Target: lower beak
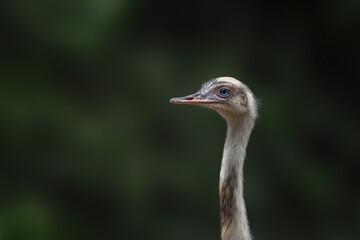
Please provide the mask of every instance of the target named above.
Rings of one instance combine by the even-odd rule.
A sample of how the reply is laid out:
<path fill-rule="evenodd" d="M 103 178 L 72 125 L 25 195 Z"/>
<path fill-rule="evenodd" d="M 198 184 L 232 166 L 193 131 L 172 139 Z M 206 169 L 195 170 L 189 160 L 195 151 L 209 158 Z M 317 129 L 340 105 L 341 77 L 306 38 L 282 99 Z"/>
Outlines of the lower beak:
<path fill-rule="evenodd" d="M 206 96 L 202 96 L 198 93 L 195 93 L 190 95 L 182 97 L 178 97 L 170 99 L 170 103 L 173 104 L 181 104 L 198 105 L 215 103 L 219 103 L 220 101 L 212 99 L 207 98 Z"/>

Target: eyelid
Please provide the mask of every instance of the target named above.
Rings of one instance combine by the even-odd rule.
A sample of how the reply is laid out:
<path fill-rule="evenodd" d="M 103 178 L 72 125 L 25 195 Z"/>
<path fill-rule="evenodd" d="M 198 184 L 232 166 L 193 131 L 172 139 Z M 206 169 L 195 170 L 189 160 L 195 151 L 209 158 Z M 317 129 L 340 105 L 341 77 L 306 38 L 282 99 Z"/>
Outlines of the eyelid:
<path fill-rule="evenodd" d="M 231 88 L 230 87 L 224 86 L 219 86 L 217 89 L 218 91 L 223 88 L 228 89 L 230 92 Z"/>

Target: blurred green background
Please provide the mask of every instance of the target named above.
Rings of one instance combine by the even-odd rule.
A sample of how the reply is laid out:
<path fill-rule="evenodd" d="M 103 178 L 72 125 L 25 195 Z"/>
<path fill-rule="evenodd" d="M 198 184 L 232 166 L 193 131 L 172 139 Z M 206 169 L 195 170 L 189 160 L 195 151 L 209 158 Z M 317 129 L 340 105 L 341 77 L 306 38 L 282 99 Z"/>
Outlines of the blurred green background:
<path fill-rule="evenodd" d="M 256 239 L 293 240 L 302 239 L 351 240 L 360 239 L 359 149 L 359 92 L 355 85 L 359 80 L 359 36 L 360 2 L 352 0 L 338 1 L 288 1 L 277 3 L 269 1 L 216 1 L 74 0 L 50 1 L 42 0 L 24 1 L 0 2 L 1 35 L 0 40 L 0 111 L 1 141 L 0 180 L 0 240 L 85 239 L 138 239 L 179 240 L 220 239 L 219 223 L 218 179 L 226 124 L 215 112 L 195 107 L 169 105 L 169 98 L 195 92 L 203 82 L 218 76 L 233 76 L 247 84 L 260 101 L 260 116 L 250 140 L 245 167 L 245 196 L 251 229 Z"/>

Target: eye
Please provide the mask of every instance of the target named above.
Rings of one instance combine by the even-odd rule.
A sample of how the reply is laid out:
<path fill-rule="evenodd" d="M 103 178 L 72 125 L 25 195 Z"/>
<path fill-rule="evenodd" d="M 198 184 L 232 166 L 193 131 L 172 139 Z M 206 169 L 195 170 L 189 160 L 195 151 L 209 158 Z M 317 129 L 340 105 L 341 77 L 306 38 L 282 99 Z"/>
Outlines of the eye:
<path fill-rule="evenodd" d="M 223 88 L 220 88 L 218 92 L 220 97 L 228 97 L 230 94 L 230 90 L 227 88 L 221 87 Z"/>

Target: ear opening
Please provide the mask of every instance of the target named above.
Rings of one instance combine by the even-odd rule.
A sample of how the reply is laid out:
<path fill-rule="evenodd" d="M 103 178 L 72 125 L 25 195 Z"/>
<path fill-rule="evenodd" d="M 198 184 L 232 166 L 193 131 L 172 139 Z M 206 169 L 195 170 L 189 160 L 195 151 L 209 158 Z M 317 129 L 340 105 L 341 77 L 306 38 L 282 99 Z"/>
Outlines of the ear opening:
<path fill-rule="evenodd" d="M 248 103 L 248 99 L 245 93 L 241 93 L 240 98 L 241 96 L 241 105 L 245 107 L 245 105 L 246 107 Z"/>

